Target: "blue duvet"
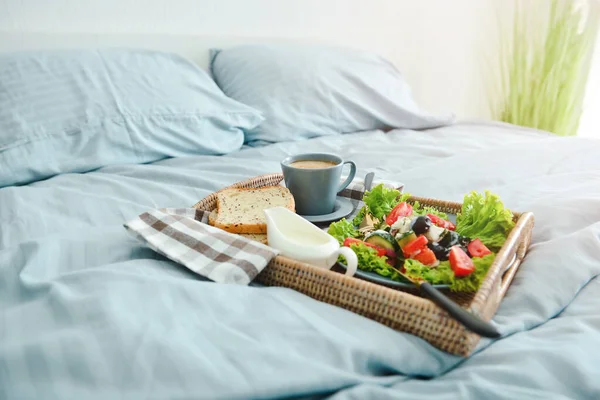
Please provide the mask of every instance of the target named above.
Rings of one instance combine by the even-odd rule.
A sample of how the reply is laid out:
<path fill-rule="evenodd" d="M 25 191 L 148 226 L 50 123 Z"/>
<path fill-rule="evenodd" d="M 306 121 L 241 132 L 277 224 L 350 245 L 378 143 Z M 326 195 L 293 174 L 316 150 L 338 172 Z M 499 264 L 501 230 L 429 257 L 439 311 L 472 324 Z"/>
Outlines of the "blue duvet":
<path fill-rule="evenodd" d="M 203 156 L 163 160 L 153 164 L 113 166 L 84 174 L 66 174 L 25 186 L 0 189 L 0 399 L 247 399 L 251 398 L 416 399 L 597 399 L 600 395 L 600 266 L 600 142 L 573 138 L 558 138 L 502 125 L 460 124 L 423 132 L 397 130 L 386 134 L 377 131 L 245 149 L 226 156 Z M 489 189 L 499 194 L 509 208 L 535 212 L 536 223 L 531 248 L 494 319 L 504 334 L 497 341 L 482 340 L 474 355 L 466 359 L 443 353 L 417 337 L 395 331 L 370 320 L 284 288 L 243 287 L 213 284 L 146 248 L 129 235 L 121 224 L 150 208 L 190 206 L 209 193 L 234 182 L 260 174 L 279 171 L 279 161 L 289 154 L 315 150 L 334 152 L 359 164 L 359 176 L 373 170 L 378 178 L 402 181 L 407 191 L 418 195 L 460 201 L 466 191 Z"/>

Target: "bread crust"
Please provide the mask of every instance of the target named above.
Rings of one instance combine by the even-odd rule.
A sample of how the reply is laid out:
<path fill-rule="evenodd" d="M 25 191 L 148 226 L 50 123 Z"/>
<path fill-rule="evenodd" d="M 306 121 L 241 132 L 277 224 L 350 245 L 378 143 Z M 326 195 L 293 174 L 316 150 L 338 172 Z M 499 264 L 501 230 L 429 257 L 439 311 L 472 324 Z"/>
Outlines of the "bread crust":
<path fill-rule="evenodd" d="M 218 215 L 218 209 L 216 208 L 209 214 L 208 219 L 208 224 L 212 226 L 214 226 L 215 221 Z"/>

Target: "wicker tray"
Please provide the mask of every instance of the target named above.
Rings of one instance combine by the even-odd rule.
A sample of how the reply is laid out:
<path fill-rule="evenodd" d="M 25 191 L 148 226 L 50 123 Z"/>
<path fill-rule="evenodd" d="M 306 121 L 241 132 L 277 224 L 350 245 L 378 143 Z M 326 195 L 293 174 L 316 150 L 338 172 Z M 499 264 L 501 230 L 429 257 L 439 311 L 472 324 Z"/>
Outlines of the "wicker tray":
<path fill-rule="evenodd" d="M 341 307 L 381 323 L 393 329 L 413 334 L 422 338 L 441 350 L 461 356 L 468 356 L 476 346 L 480 339 L 479 335 L 470 332 L 431 301 L 422 297 L 415 291 L 393 289 L 352 277 L 348 277 L 334 270 L 327 270 L 278 255 L 256 278 L 258 282 L 268 286 L 278 286 L 287 287 L 305 294 L 317 300 Z M 529 247 L 534 221 L 533 214 L 528 212 L 520 213 L 513 212 L 516 224 L 491 266 L 477 293 L 445 293 L 463 307 L 487 321 L 493 317 Z M 267 174 L 228 186 L 248 188 L 280 184 L 283 179 L 282 174 Z M 461 208 L 461 203 L 451 202 L 419 197 L 410 197 L 407 202 L 419 201 L 423 205 L 433 206 L 443 212 L 456 214 Z M 196 203 L 193 208 L 211 211 L 216 207 L 216 192 Z"/>

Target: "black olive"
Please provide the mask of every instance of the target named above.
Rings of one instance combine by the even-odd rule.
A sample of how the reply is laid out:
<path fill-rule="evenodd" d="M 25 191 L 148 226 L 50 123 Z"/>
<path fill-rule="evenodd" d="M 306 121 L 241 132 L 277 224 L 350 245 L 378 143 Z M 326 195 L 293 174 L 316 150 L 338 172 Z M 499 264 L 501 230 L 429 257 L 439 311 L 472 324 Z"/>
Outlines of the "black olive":
<path fill-rule="evenodd" d="M 439 241 L 439 244 L 445 248 L 449 248 L 457 244 L 459 244 L 460 236 L 459 234 L 454 231 L 451 231 L 449 229 Z"/>
<path fill-rule="evenodd" d="M 411 225 L 411 230 L 417 235 L 422 235 L 428 232 L 429 231 L 432 224 L 432 222 L 430 218 L 426 216 L 420 216 L 412 220 Z"/>
<path fill-rule="evenodd" d="M 427 244 L 428 248 L 432 250 L 438 260 L 443 261 L 448 260 L 450 250 L 434 242 L 431 242 Z"/>
<path fill-rule="evenodd" d="M 471 241 L 471 239 L 467 237 L 461 236 L 459 238 L 459 243 L 461 246 L 462 247 L 467 247 L 468 245 Z"/>

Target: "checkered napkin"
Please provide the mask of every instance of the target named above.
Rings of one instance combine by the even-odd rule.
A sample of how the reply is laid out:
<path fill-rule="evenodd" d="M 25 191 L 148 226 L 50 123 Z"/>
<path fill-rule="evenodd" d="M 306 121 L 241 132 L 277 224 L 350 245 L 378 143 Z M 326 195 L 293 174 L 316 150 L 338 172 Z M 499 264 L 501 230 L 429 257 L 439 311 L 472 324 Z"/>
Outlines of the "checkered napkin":
<path fill-rule="evenodd" d="M 261 243 L 208 225 L 209 211 L 199 210 L 192 208 L 164 208 L 145 212 L 135 219 L 124 224 L 125 228 L 153 250 L 201 275 L 218 283 L 225 283 L 247 285 L 256 277 L 279 252 L 275 249 Z M 359 211 L 363 204 L 361 200 L 364 192 L 364 179 L 355 179 L 339 196 L 350 198 L 355 208 L 351 215 L 345 218 L 352 218 Z M 373 181 L 374 186 L 382 182 L 387 187 L 403 190 L 402 184 L 386 181 Z"/>
<path fill-rule="evenodd" d="M 228 233 L 220 229 L 211 226 L 207 224 L 209 212 L 190 208 L 164 208 L 143 213 L 137 218 L 125 224 L 125 228 L 132 233 L 153 250 L 201 275 L 219 283 L 227 283 L 248 285 L 279 252 L 274 249 L 256 241 L 249 240 L 241 236 Z"/>

